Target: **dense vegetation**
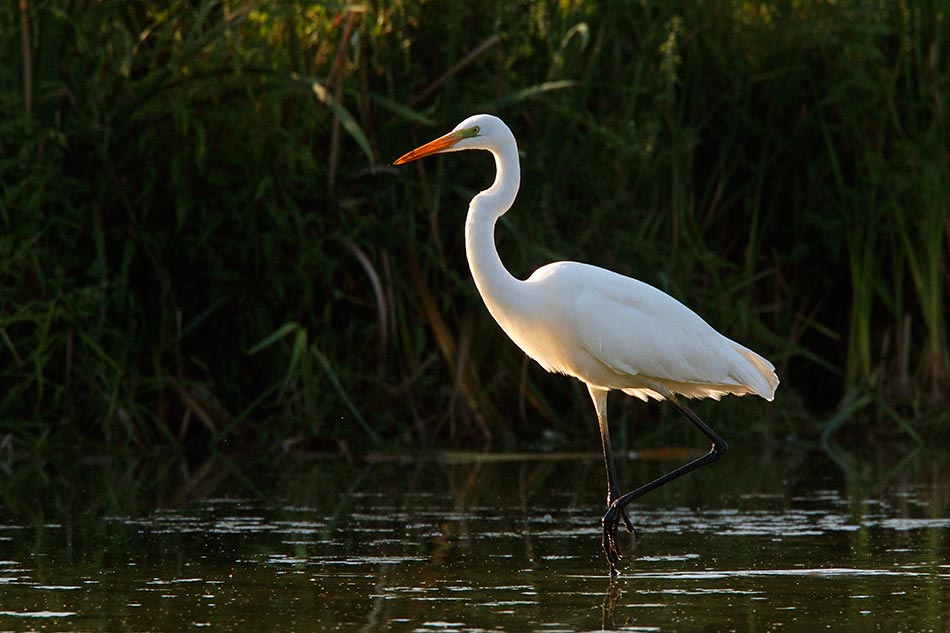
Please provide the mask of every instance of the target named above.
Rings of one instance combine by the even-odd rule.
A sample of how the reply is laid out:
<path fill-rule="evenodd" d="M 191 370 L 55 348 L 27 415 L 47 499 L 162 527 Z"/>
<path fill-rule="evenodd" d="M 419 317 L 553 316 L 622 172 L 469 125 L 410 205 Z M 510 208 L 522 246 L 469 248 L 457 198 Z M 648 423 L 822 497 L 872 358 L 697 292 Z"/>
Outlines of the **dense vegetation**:
<path fill-rule="evenodd" d="M 468 276 L 460 231 L 468 198 L 491 179 L 491 161 L 480 155 L 455 156 L 393 169 L 388 161 L 480 110 L 504 116 L 519 138 L 524 162 L 522 196 L 498 230 L 503 259 L 517 276 L 555 258 L 589 261 L 641 278 L 684 300 L 720 330 L 773 359 L 784 382 L 773 405 L 732 398 L 716 405 L 717 417 L 761 420 L 733 426 L 807 435 L 896 425 L 910 436 L 936 436 L 947 419 L 950 208 L 950 16 L 943 2 L 789 0 L 662 2 L 400 0 L 357 4 L 297 1 L 9 0 L 0 18 L 0 188 L 0 423 L 6 447 L 65 442 L 213 447 L 234 441 L 310 446 L 518 442 L 538 437 L 593 436 L 590 405 L 581 386 L 531 365 L 491 322 Z M 618 418 L 642 419 L 664 409 L 614 406 Z"/>

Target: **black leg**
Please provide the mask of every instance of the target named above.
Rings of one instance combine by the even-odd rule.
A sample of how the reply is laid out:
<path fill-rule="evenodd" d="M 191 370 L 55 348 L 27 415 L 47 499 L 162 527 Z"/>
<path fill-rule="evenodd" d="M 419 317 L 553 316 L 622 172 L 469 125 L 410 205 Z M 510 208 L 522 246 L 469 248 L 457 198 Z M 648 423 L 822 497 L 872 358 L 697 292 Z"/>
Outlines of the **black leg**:
<path fill-rule="evenodd" d="M 607 480 L 607 503 L 608 509 L 620 496 L 620 490 L 616 473 L 606 413 L 606 405 L 607 391 L 588 387 L 594 404 L 598 419 L 602 444 Z M 626 511 L 622 509 L 621 517 L 628 532 L 632 532 L 636 537 L 636 531 Z"/>
<path fill-rule="evenodd" d="M 712 442 L 711 450 L 704 455 L 651 482 L 619 497 L 611 504 L 603 518 L 603 547 L 611 569 L 611 576 L 618 573 L 618 564 L 621 556 L 617 543 L 617 533 L 618 523 L 627 505 L 636 499 L 690 472 L 719 459 L 724 455 L 728 448 L 727 442 L 693 412 L 671 395 L 667 399 L 696 427 Z"/>

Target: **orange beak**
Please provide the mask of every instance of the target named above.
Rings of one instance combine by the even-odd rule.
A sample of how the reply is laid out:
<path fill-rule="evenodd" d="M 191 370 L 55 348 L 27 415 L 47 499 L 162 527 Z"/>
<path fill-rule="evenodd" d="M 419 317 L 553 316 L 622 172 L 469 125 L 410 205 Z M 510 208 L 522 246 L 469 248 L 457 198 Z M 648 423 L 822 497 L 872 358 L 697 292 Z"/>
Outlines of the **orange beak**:
<path fill-rule="evenodd" d="M 444 135 L 409 152 L 394 161 L 392 165 L 399 165 L 420 159 L 430 155 L 446 151 L 465 138 L 472 136 L 467 130 L 458 130 Z"/>

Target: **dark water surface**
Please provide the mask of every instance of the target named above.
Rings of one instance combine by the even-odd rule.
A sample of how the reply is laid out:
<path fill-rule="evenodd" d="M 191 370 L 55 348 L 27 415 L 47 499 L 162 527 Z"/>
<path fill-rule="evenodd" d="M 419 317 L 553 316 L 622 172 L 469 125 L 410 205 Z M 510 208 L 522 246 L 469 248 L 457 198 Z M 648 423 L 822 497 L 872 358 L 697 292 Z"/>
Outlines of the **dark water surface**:
<path fill-rule="evenodd" d="M 276 464 L 244 459 L 219 459 L 194 468 L 176 459 L 132 465 L 111 461 L 24 467 L 3 475 L 4 503 L 0 517 L 0 631 L 181 631 L 202 629 L 248 631 L 673 631 L 696 630 L 723 631 L 950 631 L 950 496 L 946 458 L 911 456 L 889 466 L 878 455 L 834 457 L 819 453 L 757 455 L 753 460 L 734 449 L 725 460 L 643 498 L 633 512 L 641 540 L 627 546 L 623 576 L 611 582 L 600 549 L 599 521 L 605 489 L 598 455 L 529 456 L 449 454 L 397 457 L 285 459 Z M 689 456 L 670 453 L 619 459 L 622 485 L 629 487 L 669 470 Z"/>

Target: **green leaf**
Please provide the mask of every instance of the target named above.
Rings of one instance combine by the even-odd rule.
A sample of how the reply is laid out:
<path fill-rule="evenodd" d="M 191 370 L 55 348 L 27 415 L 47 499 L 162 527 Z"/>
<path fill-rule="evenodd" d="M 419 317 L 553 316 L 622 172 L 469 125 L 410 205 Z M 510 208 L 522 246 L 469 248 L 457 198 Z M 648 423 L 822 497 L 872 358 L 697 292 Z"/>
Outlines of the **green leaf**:
<path fill-rule="evenodd" d="M 337 101 L 322 84 L 315 80 L 311 80 L 310 85 L 311 91 L 318 100 L 326 105 L 331 110 L 341 123 L 344 128 L 357 143 L 364 152 L 371 164 L 376 162 L 368 139 L 359 125 L 342 104 Z"/>

